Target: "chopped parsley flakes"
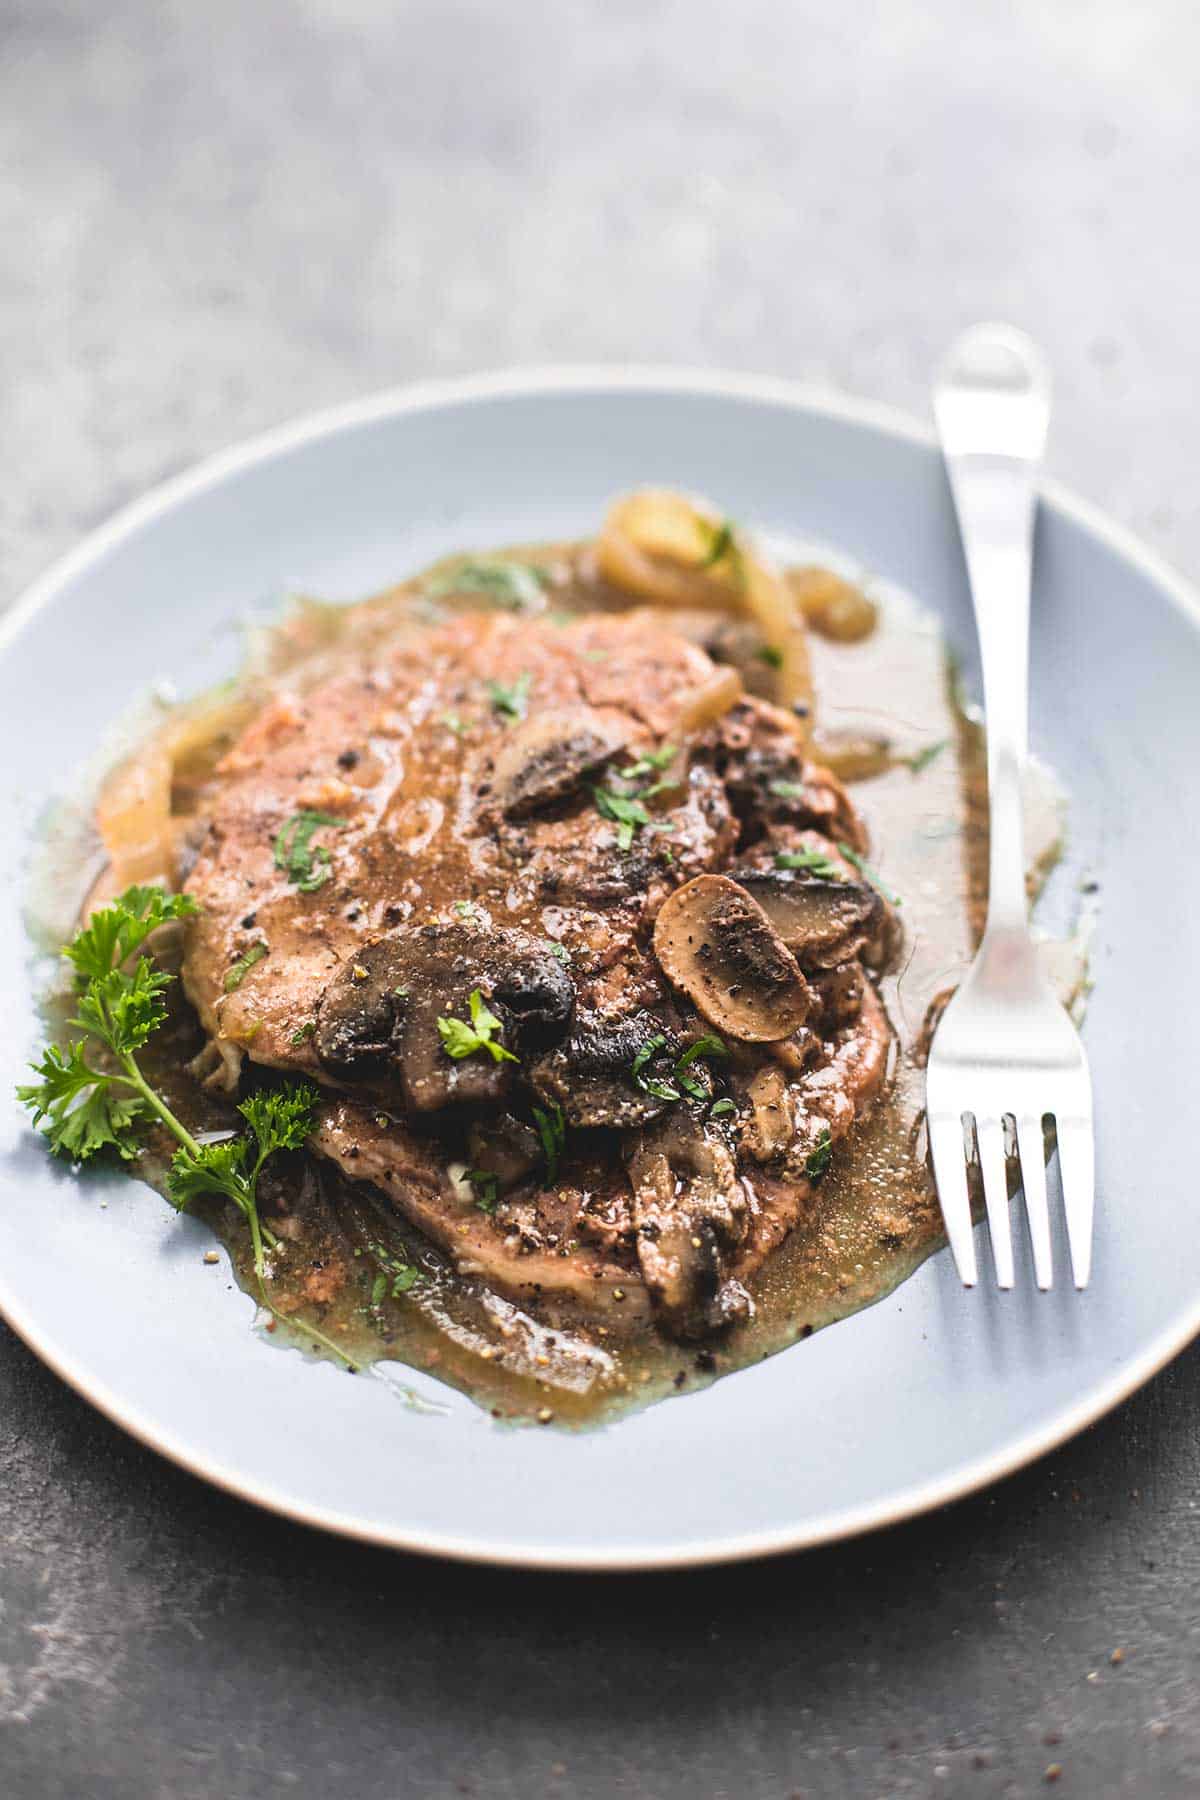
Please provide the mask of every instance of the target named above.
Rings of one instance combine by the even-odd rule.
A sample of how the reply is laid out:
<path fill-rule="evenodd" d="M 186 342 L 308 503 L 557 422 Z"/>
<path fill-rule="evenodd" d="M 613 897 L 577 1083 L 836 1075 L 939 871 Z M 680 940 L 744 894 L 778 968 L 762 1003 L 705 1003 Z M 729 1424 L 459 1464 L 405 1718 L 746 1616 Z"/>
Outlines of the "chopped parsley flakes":
<path fill-rule="evenodd" d="M 729 1053 L 725 1044 L 716 1034 L 710 1033 L 703 1036 L 686 1049 L 675 1062 L 674 1075 L 680 1086 L 691 1098 L 699 1100 L 707 1099 L 709 1090 L 704 1084 L 686 1072 L 695 1061 L 716 1058 L 726 1058 Z"/>
<path fill-rule="evenodd" d="M 696 1061 L 729 1055 L 727 1047 L 719 1037 L 711 1033 L 703 1036 L 683 1051 L 675 1060 L 672 1071 L 673 1080 L 645 1074 L 646 1067 L 668 1047 L 665 1034 L 655 1034 L 637 1052 L 631 1065 L 631 1077 L 635 1086 L 651 1096 L 670 1102 L 677 1101 L 685 1094 L 694 1099 L 703 1101 L 709 1097 L 709 1088 L 688 1071 Z"/>
<path fill-rule="evenodd" d="M 651 1076 L 647 1076 L 644 1072 L 650 1062 L 666 1049 L 668 1043 L 664 1034 L 656 1034 L 641 1047 L 633 1058 L 630 1071 L 634 1085 L 642 1091 L 654 1097 L 673 1102 L 680 1098 L 680 1091 L 666 1080 Z"/>
<path fill-rule="evenodd" d="M 640 754 L 633 764 L 617 772 L 621 780 L 628 782 L 633 781 L 652 773 L 659 772 L 666 768 L 677 754 L 677 746 L 668 743 L 655 751 L 646 751 Z"/>
<path fill-rule="evenodd" d="M 259 941 L 250 946 L 247 950 L 226 972 L 223 983 L 224 993 L 230 993 L 238 988 L 251 968 L 269 954 L 269 947 L 265 942 Z"/>
<path fill-rule="evenodd" d="M 312 845 L 313 834 L 320 828 L 345 829 L 345 821 L 327 813 L 306 809 L 293 814 L 283 825 L 274 841 L 274 863 L 301 892 L 310 893 L 319 890 L 331 877 L 331 853 L 324 845 Z"/>
<path fill-rule="evenodd" d="M 495 1211 L 498 1199 L 498 1178 L 496 1174 L 481 1168 L 467 1168 L 464 1173 L 465 1178 L 476 1191 L 475 1205 L 479 1210 L 491 1216 Z"/>
<path fill-rule="evenodd" d="M 613 789 L 601 786 L 593 786 L 592 791 L 595 804 L 602 816 L 616 823 L 618 847 L 625 852 L 630 849 L 636 831 L 651 824 L 651 818 L 643 802 L 639 797 L 623 795 Z"/>
<path fill-rule="evenodd" d="M 844 842 L 838 841 L 838 849 L 869 883 L 892 905 L 898 906 L 902 904 L 900 897 L 888 888 L 876 871 L 855 851 Z"/>
<path fill-rule="evenodd" d="M 625 791 L 612 785 L 593 785 L 591 789 L 595 806 L 602 816 L 617 824 L 617 846 L 623 851 L 630 850 L 635 832 L 654 823 L 644 803 L 676 784 L 669 781 L 659 780 Z M 655 751 L 644 751 L 634 762 L 615 774 L 614 779 L 628 786 L 644 776 L 659 773 L 676 757 L 678 747 L 668 744 Z M 660 822 L 657 827 L 660 831 L 671 830 L 670 826 Z"/>
<path fill-rule="evenodd" d="M 914 775 L 922 773 L 948 746 L 948 740 L 943 739 L 926 746 L 919 751 L 904 759 L 906 765 Z"/>
<path fill-rule="evenodd" d="M 798 852 L 785 852 L 775 853 L 774 862 L 776 869 L 808 873 L 820 878 L 838 880 L 842 879 L 841 872 L 831 860 L 820 852 L 806 850 Z"/>
<path fill-rule="evenodd" d="M 699 565 L 702 570 L 714 567 L 728 556 L 734 560 L 736 569 L 740 566 L 733 521 L 726 519 L 718 526 L 711 526 L 707 520 L 698 519 L 698 524 L 708 537 L 705 553 Z"/>
<path fill-rule="evenodd" d="M 809 1179 L 815 1182 L 822 1177 L 830 1165 L 832 1154 L 832 1143 L 830 1130 L 826 1127 L 821 1132 L 813 1149 L 806 1160 L 805 1172 Z"/>
<path fill-rule="evenodd" d="M 523 611 L 538 606 L 549 578 L 545 570 L 536 565 L 518 561 L 479 558 L 466 560 L 434 577 L 425 584 L 425 594 L 434 600 L 460 594 L 476 594 L 486 598 L 496 605 L 516 611 Z"/>
<path fill-rule="evenodd" d="M 488 694 L 493 708 L 500 716 L 509 721 L 519 721 L 526 716 L 529 691 L 533 678 L 528 672 L 520 674 L 510 685 L 493 679 L 487 683 Z"/>
<path fill-rule="evenodd" d="M 547 1110 L 534 1105 L 532 1111 L 541 1144 L 545 1165 L 544 1187 L 553 1186 L 557 1179 L 560 1156 L 565 1142 L 566 1129 L 564 1116 L 561 1106 L 554 1102 Z"/>

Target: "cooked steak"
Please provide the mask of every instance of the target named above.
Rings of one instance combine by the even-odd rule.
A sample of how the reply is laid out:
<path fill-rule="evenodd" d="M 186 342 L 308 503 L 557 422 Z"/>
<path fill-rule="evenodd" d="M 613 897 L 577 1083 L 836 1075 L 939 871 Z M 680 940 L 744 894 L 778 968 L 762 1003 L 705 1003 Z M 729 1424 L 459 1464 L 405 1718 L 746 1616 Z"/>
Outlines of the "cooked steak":
<path fill-rule="evenodd" d="M 890 910 L 835 845 L 862 850 L 865 834 L 840 784 L 808 759 L 795 720 L 765 700 L 738 693 L 736 679 L 655 615 L 594 615 L 569 623 L 477 611 L 388 647 L 351 637 L 339 672 L 274 696 L 219 764 L 202 804 L 209 823 L 185 887 L 201 908 L 189 927 L 183 981 L 230 1079 L 239 1059 L 312 1076 L 330 1095 L 313 1148 L 380 1189 L 403 1216 L 495 1288 L 532 1306 L 618 1322 L 652 1317 L 672 1336 L 703 1337 L 748 1313 L 747 1278 L 809 1206 L 821 1145 L 844 1136 L 883 1081 L 890 1032 L 867 973 L 891 942 Z"/>

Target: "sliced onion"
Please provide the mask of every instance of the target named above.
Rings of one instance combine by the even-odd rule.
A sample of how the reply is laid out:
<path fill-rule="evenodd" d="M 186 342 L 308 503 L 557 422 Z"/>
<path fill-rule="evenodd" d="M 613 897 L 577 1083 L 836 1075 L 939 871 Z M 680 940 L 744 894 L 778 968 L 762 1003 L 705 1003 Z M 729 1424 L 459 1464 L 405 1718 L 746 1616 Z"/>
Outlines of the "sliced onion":
<path fill-rule="evenodd" d="M 134 884 L 162 881 L 170 885 L 174 879 L 174 834 L 171 816 L 171 758 L 161 741 L 154 740 L 117 768 L 104 784 L 96 807 L 96 823 L 111 863 L 116 892 Z"/>
<path fill-rule="evenodd" d="M 222 692 L 179 709 L 105 779 L 96 806 L 96 824 L 110 862 L 103 884 L 105 893 L 118 893 L 133 884 L 161 881 L 173 887 L 178 871 L 178 851 L 187 831 L 188 789 L 199 789 L 210 774 L 217 750 L 231 742 L 262 706 L 262 691 L 239 689 L 232 693 Z"/>
<path fill-rule="evenodd" d="M 817 732 L 811 743 L 811 754 L 815 761 L 829 770 L 843 782 L 856 782 L 869 779 L 884 773 L 893 766 L 894 750 L 889 737 L 856 731 L 832 729 L 824 732 Z"/>
<path fill-rule="evenodd" d="M 744 690 L 740 674 L 731 667 L 722 667 L 717 670 L 710 679 L 681 696 L 675 722 L 666 734 L 668 738 L 684 737 L 693 732 L 702 731 L 722 717 L 741 699 Z"/>
<path fill-rule="evenodd" d="M 873 632 L 878 620 L 878 609 L 875 603 L 860 589 L 830 570 L 817 566 L 805 566 L 789 570 L 784 579 L 794 601 L 810 625 L 822 635 L 839 642 L 854 642 L 862 640 Z"/>
<path fill-rule="evenodd" d="M 618 500 L 608 513 L 597 543 L 597 562 L 603 578 L 623 590 L 659 604 L 725 610 L 745 615 L 754 622 L 777 661 L 779 696 L 784 704 L 812 707 L 812 683 L 804 621 L 782 576 L 746 532 L 730 526 L 711 506 L 669 490 L 646 489 Z"/>

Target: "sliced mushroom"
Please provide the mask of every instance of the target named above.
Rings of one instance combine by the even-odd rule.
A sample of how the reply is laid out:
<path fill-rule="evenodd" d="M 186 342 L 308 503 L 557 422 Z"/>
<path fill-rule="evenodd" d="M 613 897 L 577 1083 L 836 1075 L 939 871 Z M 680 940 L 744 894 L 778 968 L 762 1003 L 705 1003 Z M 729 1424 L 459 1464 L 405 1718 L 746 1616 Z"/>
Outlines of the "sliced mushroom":
<path fill-rule="evenodd" d="M 746 1094 L 750 1110 L 741 1130 L 741 1145 L 758 1163 L 768 1163 L 784 1153 L 792 1142 L 795 1132 L 795 1114 L 784 1072 L 778 1065 L 767 1064 L 758 1070 L 749 1083 Z"/>
<path fill-rule="evenodd" d="M 742 620 L 723 617 L 712 624 L 702 642 L 712 659 L 719 664 L 731 667 L 737 671 L 748 693 L 769 700 L 776 700 L 779 684 L 774 662 L 761 634 L 753 624 Z"/>
<path fill-rule="evenodd" d="M 487 785 L 489 802 L 508 818 L 522 818 L 566 797 L 578 788 L 585 777 L 629 744 L 635 732 L 635 720 L 619 713 L 582 706 L 535 713 L 507 731 L 493 760 Z"/>
<path fill-rule="evenodd" d="M 568 1028 L 575 996 L 570 978 L 549 947 L 521 932 L 436 924 L 390 934 L 363 948 L 329 983 L 318 1004 L 314 1048 L 323 1068 L 342 1081 L 361 1082 L 390 1097 L 397 1087 L 407 1110 L 427 1113 L 455 1103 L 477 1104 L 500 1100 L 510 1087 L 514 1063 L 495 1059 L 485 1046 L 458 1060 L 449 1057 L 438 1029 L 439 1017 L 470 1019 L 470 994 L 476 989 L 502 1019 L 504 1047 L 511 1050 L 548 1042 Z"/>
<path fill-rule="evenodd" d="M 804 1024 L 814 1000 L 796 962 L 756 900 L 727 876 L 706 874 L 695 878 L 672 893 L 659 911 L 654 929 L 654 947 L 659 963 L 672 983 L 689 997 L 700 1013 L 724 1034 L 744 1042 L 772 1042 L 788 1037 Z"/>
<path fill-rule="evenodd" d="M 567 1122 L 573 1126 L 632 1128 L 660 1118 L 670 1101 L 637 1084 L 633 1064 L 647 1045 L 660 1038 L 663 1044 L 638 1072 L 643 1083 L 666 1083 L 679 1045 L 673 1033 L 651 1013 L 641 1012 L 621 1017 L 595 1013 L 577 1015 L 570 1035 L 550 1053 L 537 1060 L 527 1072 L 532 1086 L 543 1099 L 561 1106 Z"/>
<path fill-rule="evenodd" d="M 830 968 L 849 960 L 881 936 L 885 913 L 882 897 L 868 884 L 817 875 L 810 872 L 754 867 L 735 867 L 729 871 L 730 878 L 757 902 L 782 941 L 805 969 Z"/>
<path fill-rule="evenodd" d="M 862 829 L 846 791 L 834 773 L 808 756 L 796 733 L 794 720 L 762 699 L 747 697 L 727 714 L 720 724 L 716 763 L 732 805 L 748 837 L 762 835 L 770 826 L 783 824 L 819 830 L 831 839 L 848 841 L 855 849 L 863 849 Z"/>
<path fill-rule="evenodd" d="M 747 1197 L 728 1147 L 684 1109 L 677 1109 L 663 1122 L 637 1138 L 627 1158 L 634 1201 L 633 1209 L 639 1263 L 659 1324 L 672 1336 L 688 1340 L 706 1336 L 748 1316 L 750 1299 L 739 1283 L 727 1277 L 728 1258 L 746 1236 L 749 1214 Z"/>
<path fill-rule="evenodd" d="M 504 1192 L 520 1183 L 538 1167 L 541 1156 L 538 1136 L 530 1126 L 508 1113 L 502 1113 L 493 1118 L 478 1120 L 471 1125 L 467 1139 L 472 1168 L 494 1176 L 499 1190 Z"/>
<path fill-rule="evenodd" d="M 857 961 L 849 961 L 837 966 L 812 973 L 810 980 L 820 1002 L 820 1028 L 826 1032 L 834 1032 L 852 1024 L 859 1018 L 862 1010 L 865 981 L 862 965 Z"/>

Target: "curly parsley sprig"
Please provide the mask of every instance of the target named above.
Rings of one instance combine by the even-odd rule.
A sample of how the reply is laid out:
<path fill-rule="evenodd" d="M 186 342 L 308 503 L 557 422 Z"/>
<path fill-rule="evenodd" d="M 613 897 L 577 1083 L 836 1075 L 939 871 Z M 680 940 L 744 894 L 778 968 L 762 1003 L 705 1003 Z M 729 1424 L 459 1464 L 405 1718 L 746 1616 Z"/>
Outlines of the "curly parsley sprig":
<path fill-rule="evenodd" d="M 192 1148 L 182 1145 L 173 1158 L 168 1175 L 168 1196 L 181 1212 L 194 1199 L 204 1194 L 219 1193 L 232 1200 L 242 1213 L 250 1230 L 256 1276 L 261 1284 L 264 1275 L 263 1256 L 264 1240 L 274 1247 L 276 1241 L 260 1221 L 257 1204 L 257 1180 L 266 1159 L 276 1151 L 300 1149 L 314 1128 L 318 1091 L 310 1084 L 302 1082 L 252 1094 L 237 1107 L 251 1131 L 241 1136 Z"/>
<path fill-rule="evenodd" d="M 250 1095 L 239 1107 L 249 1133 L 201 1145 L 142 1074 L 136 1055 L 166 1019 L 165 991 L 174 978 L 141 954 L 131 969 L 127 965 L 156 928 L 198 911 L 189 895 L 167 895 L 159 888 L 133 887 L 96 913 L 63 951 L 75 968 L 78 991 L 77 1012 L 68 1024 L 81 1035 L 64 1046 L 50 1044 L 32 1069 L 38 1081 L 18 1087 L 17 1096 L 47 1139 L 52 1152 L 80 1164 L 109 1149 L 128 1162 L 140 1152 L 139 1129 L 157 1120 L 179 1145 L 167 1173 L 168 1198 L 180 1211 L 202 1194 L 221 1194 L 235 1203 L 249 1228 L 256 1276 L 264 1306 L 275 1313 L 264 1291 L 264 1246 L 275 1250 L 279 1241 L 258 1217 L 257 1182 L 265 1161 L 277 1151 L 301 1148 L 313 1128 L 319 1091 L 304 1081 Z M 343 1350 L 310 1324 L 304 1329 L 352 1367 Z M 96 1051 L 107 1051 L 112 1066 L 99 1066 Z"/>
<path fill-rule="evenodd" d="M 79 993 L 77 1014 L 68 1023 L 83 1035 L 64 1048 L 51 1044 L 32 1070 L 41 1080 L 18 1088 L 18 1098 L 30 1111 L 54 1153 L 81 1163 L 109 1146 L 127 1161 L 138 1153 L 137 1127 L 157 1117 L 186 1149 L 199 1150 L 194 1140 L 142 1075 L 135 1056 L 166 1017 L 164 992 L 173 978 L 140 955 L 131 973 L 123 966 L 158 926 L 197 911 L 189 896 L 168 896 L 158 889 L 133 886 L 109 906 L 99 909 L 63 952 L 75 969 Z M 102 1069 L 87 1057 L 90 1044 L 103 1046 L 115 1061 L 116 1069 Z"/>

